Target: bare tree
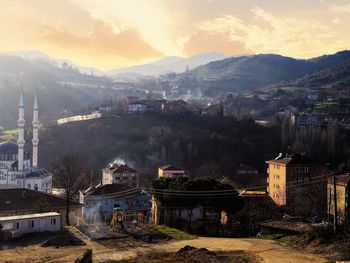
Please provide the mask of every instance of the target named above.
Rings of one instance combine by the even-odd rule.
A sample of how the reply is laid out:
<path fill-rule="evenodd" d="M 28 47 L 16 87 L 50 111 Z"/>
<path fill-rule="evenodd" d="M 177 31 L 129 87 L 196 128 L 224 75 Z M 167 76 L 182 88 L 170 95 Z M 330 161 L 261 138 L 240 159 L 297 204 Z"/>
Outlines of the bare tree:
<path fill-rule="evenodd" d="M 54 161 L 52 165 L 53 169 L 52 169 L 56 185 L 61 188 L 65 190 L 64 196 L 66 200 L 66 224 L 70 226 L 69 214 L 72 198 L 78 193 L 79 189 L 83 186 L 85 177 L 84 175 L 82 162 L 80 161 L 79 157 L 73 154 L 67 154 L 62 156 L 58 157 L 56 161 Z"/>

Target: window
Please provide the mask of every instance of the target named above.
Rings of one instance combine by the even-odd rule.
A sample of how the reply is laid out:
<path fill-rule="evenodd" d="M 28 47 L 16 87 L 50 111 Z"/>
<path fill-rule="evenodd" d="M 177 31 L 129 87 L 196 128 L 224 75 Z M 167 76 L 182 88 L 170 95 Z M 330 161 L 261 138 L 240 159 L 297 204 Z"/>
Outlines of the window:
<path fill-rule="evenodd" d="M 34 228 L 34 220 L 32 220 L 31 223 L 31 227 Z"/>
<path fill-rule="evenodd" d="M 38 186 L 39 185 L 35 184 L 34 189 L 36 191 L 38 191 Z"/>
<path fill-rule="evenodd" d="M 31 184 L 28 184 L 27 187 L 29 189 L 31 189 Z"/>
<path fill-rule="evenodd" d="M 18 221 L 16 224 L 16 229 L 19 229 L 20 225 Z"/>
<path fill-rule="evenodd" d="M 309 169 L 308 171 L 308 167 L 296 167 L 295 170 L 297 173 L 308 173 Z"/>
<path fill-rule="evenodd" d="M 56 225 L 56 218 L 53 219 L 53 224 Z"/>

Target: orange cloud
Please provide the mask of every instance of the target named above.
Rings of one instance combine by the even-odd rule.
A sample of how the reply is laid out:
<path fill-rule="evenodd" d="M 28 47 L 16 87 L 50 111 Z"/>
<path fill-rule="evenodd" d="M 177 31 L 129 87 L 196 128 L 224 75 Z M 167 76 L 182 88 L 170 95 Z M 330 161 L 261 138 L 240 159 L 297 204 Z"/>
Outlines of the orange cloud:
<path fill-rule="evenodd" d="M 232 41 L 227 33 L 205 31 L 203 30 L 199 30 L 190 36 L 189 40 L 184 44 L 183 49 L 183 53 L 188 56 L 199 54 L 201 53 L 214 51 L 221 52 L 227 55 L 252 54 L 252 51 L 246 48 L 244 44 L 239 41 Z"/>
<path fill-rule="evenodd" d="M 126 27 L 118 32 L 115 31 L 112 24 L 104 21 L 98 20 L 90 34 L 83 36 L 77 36 L 69 32 L 63 28 L 50 26 L 51 25 L 44 25 L 44 31 L 43 38 L 48 44 L 63 48 L 73 49 L 77 52 L 87 54 L 92 56 L 113 57 L 118 57 L 126 59 L 130 61 L 135 61 L 145 59 L 158 58 L 164 55 L 163 54 L 144 41 L 137 29 L 134 27 Z"/>

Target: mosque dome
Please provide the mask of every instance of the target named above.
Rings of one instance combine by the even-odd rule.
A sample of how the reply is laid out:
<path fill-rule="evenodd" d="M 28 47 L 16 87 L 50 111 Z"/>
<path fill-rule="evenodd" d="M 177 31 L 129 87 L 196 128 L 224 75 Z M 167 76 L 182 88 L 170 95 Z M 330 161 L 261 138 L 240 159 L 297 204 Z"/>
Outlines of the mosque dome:
<path fill-rule="evenodd" d="M 7 141 L 7 142 L 0 143 L 0 160 L 16 160 L 17 158 L 18 151 L 18 147 L 17 143 Z"/>

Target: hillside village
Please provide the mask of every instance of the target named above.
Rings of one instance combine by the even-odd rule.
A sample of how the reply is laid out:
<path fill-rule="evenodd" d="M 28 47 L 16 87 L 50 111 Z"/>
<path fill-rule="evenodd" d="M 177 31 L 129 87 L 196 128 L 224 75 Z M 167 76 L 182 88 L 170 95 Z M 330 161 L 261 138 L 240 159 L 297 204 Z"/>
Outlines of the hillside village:
<path fill-rule="evenodd" d="M 146 179 L 147 166 L 142 170 L 126 163 L 111 162 L 94 174 L 88 174 L 78 154 L 72 152 L 57 157 L 49 169 L 39 168 L 39 104 L 36 96 L 34 100 L 32 128 L 32 151 L 27 151 L 24 112 L 24 98 L 21 92 L 19 104 L 18 132 L 17 143 L 8 141 L 0 143 L 0 238 L 3 244 L 13 244 L 29 234 L 48 233 L 56 233 L 64 230 L 68 226 L 73 226 L 79 234 L 69 238 L 83 237 L 96 241 L 135 238 L 146 238 L 166 243 L 164 234 L 155 231 L 154 227 L 165 226 L 178 229 L 196 235 L 203 235 L 227 237 L 269 237 L 279 235 L 296 237 L 323 231 L 335 235 L 345 232 L 349 219 L 348 196 L 350 176 L 345 169 L 336 171 L 339 162 L 332 160 L 319 160 L 309 157 L 303 152 L 292 152 L 290 148 L 287 153 L 269 152 L 270 159 L 258 159 L 265 171 L 242 162 L 235 167 L 234 177 L 204 172 L 200 176 L 193 174 L 193 170 L 184 168 L 173 163 L 161 163 L 150 177 Z M 166 118 L 180 118 L 193 114 L 199 118 L 228 119 L 227 112 L 230 107 L 227 101 L 236 99 L 234 95 L 228 95 L 226 101 L 198 107 L 194 110 L 191 104 L 182 100 L 142 99 L 135 97 L 127 97 L 124 103 L 102 105 L 95 109 L 97 113 L 94 118 L 68 118 L 64 121 L 58 121 L 58 126 L 67 127 L 73 122 L 88 123 L 97 119 L 122 118 L 134 118 L 160 115 Z M 276 111 L 269 120 L 272 124 L 253 121 L 250 125 L 263 128 L 281 124 L 281 138 L 283 146 L 283 124 L 297 132 L 304 129 L 320 131 L 329 129 L 329 125 L 336 125 L 341 133 L 346 133 L 348 129 L 344 122 L 332 121 L 332 110 L 325 113 L 328 117 L 322 120 L 313 114 L 303 114 L 284 109 Z M 305 103 L 347 103 L 342 99 L 333 97 L 325 102 L 315 94 L 305 96 Z M 330 157 L 337 157 L 328 151 Z M 290 138 L 285 138 L 287 144 Z"/>

